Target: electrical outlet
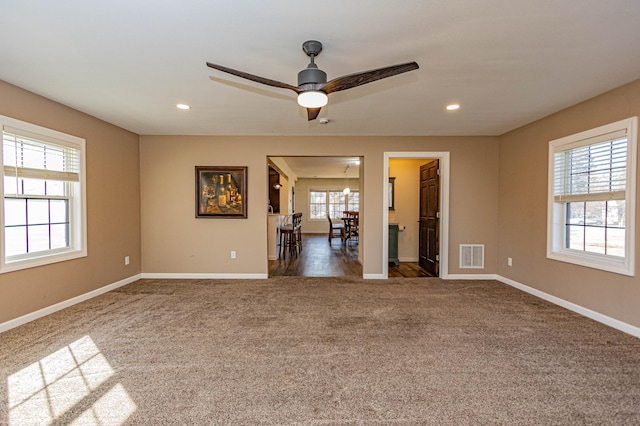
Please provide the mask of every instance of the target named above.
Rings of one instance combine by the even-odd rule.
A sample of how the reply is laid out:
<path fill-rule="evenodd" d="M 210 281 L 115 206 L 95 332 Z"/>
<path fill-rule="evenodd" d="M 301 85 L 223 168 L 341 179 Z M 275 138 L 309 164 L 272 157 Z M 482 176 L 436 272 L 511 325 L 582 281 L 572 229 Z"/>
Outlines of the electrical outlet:
<path fill-rule="evenodd" d="M 125 256 L 124 260 L 124 264 L 127 265 L 129 265 L 130 261 L 130 260 L 129 256 Z"/>
<path fill-rule="evenodd" d="M 510 257 L 508 257 L 507 261 L 507 265 L 510 266 L 512 266 L 513 262 L 512 263 L 512 258 Z"/>
<path fill-rule="evenodd" d="M 236 251 L 234 250 L 235 251 L 231 251 L 231 259 L 236 259 Z"/>

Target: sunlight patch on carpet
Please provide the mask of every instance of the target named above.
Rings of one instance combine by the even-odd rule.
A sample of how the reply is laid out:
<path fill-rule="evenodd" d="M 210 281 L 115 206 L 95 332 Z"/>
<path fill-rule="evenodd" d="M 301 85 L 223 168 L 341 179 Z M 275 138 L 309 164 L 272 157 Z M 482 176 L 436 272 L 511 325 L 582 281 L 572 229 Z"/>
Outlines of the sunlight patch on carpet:
<path fill-rule="evenodd" d="M 98 425 L 109 424 L 121 425 L 137 408 L 120 382 L 113 385 L 107 382 L 116 374 L 108 361 L 90 337 L 85 336 L 15 373 L 8 377 L 7 382 L 9 405 L 9 425 L 40 424 L 47 424 L 63 418 L 71 423 L 92 424 Z M 77 415 L 73 413 L 74 406 L 86 399 L 96 400 L 90 408 Z"/>

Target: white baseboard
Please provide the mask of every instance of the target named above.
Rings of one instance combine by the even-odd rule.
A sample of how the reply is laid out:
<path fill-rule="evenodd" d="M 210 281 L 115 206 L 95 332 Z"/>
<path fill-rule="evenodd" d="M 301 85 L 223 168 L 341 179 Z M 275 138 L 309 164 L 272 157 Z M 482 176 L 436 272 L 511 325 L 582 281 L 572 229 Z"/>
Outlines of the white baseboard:
<path fill-rule="evenodd" d="M 363 274 L 363 279 L 385 279 L 388 277 L 386 277 L 382 274 Z"/>
<path fill-rule="evenodd" d="M 0 333 L 4 332 L 34 320 L 45 316 L 95 297 L 136 281 L 141 278 L 141 274 L 136 275 L 108 285 L 104 286 L 92 291 L 55 304 L 5 322 L 0 324 Z"/>
<path fill-rule="evenodd" d="M 420 260 L 416 257 L 400 257 L 398 260 L 401 262 L 417 262 Z"/>
<path fill-rule="evenodd" d="M 268 274 L 235 274 L 231 273 L 227 274 L 215 273 L 141 273 L 141 279 L 268 279 Z"/>
<path fill-rule="evenodd" d="M 498 275 L 494 274 L 448 274 L 441 279 L 454 280 L 452 279 L 459 280 L 498 280 Z"/>
<path fill-rule="evenodd" d="M 113 290 L 141 279 L 267 279 L 269 274 L 198 274 L 188 273 L 184 274 L 178 273 L 142 273 L 102 287 L 89 292 L 55 304 L 0 324 L 0 333 L 4 332 L 19 326 Z M 450 274 L 442 279 L 496 280 L 584 316 L 631 335 L 640 338 L 640 328 L 589 309 L 512 280 L 495 274 Z M 364 274 L 363 279 L 386 279 L 382 274 Z"/>
<path fill-rule="evenodd" d="M 640 338 L 640 328 L 573 303 L 528 286 L 496 274 L 449 274 L 441 277 L 442 279 L 451 280 L 455 279 L 462 280 L 496 280 L 530 294 L 577 313 L 613 328 L 631 335 Z"/>
<path fill-rule="evenodd" d="M 640 328 L 610 317 L 557 297 L 515 281 L 501 276 L 497 276 L 497 280 L 518 289 L 562 307 L 606 325 L 636 337 L 640 337 Z"/>

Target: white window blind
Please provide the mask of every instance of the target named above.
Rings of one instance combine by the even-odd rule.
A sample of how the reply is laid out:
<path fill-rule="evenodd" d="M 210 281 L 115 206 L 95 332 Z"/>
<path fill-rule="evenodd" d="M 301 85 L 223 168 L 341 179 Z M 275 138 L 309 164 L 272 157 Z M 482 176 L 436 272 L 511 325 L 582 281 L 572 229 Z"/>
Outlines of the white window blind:
<path fill-rule="evenodd" d="M 5 126 L 3 132 L 3 157 L 4 173 L 5 177 L 27 178 L 64 181 L 78 182 L 80 174 L 80 153 L 78 149 L 59 142 L 58 143 L 46 141 L 47 137 L 37 135 L 37 139 L 25 136 L 23 132 L 19 132 Z"/>
<path fill-rule="evenodd" d="M 606 199 L 611 200 L 621 200 L 625 198 L 627 157 L 627 136 L 621 131 L 584 141 L 580 145 L 563 149 L 554 154 L 554 197 L 557 202 L 585 201 Z"/>

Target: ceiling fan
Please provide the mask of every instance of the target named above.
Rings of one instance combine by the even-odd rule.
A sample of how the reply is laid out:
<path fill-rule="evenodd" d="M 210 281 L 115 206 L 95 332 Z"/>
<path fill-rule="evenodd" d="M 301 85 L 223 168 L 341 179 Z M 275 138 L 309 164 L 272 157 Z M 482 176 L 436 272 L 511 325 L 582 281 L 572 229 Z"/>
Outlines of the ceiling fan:
<path fill-rule="evenodd" d="M 289 84 L 258 76 L 219 65 L 207 62 L 207 66 L 236 76 L 274 87 L 292 90 L 298 94 L 298 104 L 306 108 L 309 121 L 316 119 L 322 107 L 328 103 L 328 94 L 352 88 L 420 68 L 416 62 L 411 62 L 360 72 L 339 77 L 327 82 L 326 73 L 318 68 L 313 59 L 322 51 L 322 42 L 310 40 L 303 43 L 302 48 L 306 55 L 310 57 L 310 62 L 307 68 L 298 73 L 298 87 Z"/>

